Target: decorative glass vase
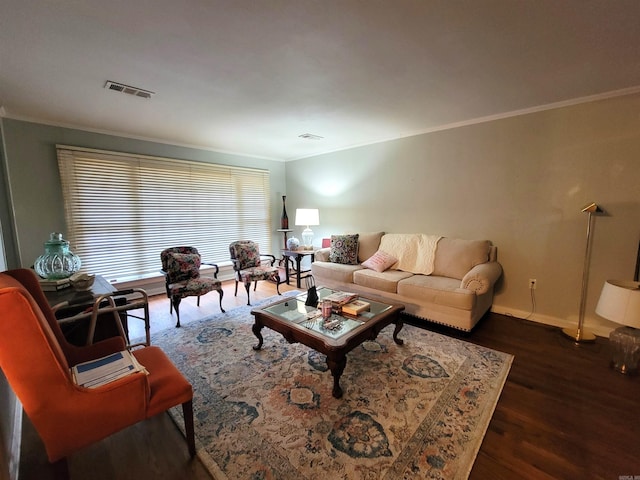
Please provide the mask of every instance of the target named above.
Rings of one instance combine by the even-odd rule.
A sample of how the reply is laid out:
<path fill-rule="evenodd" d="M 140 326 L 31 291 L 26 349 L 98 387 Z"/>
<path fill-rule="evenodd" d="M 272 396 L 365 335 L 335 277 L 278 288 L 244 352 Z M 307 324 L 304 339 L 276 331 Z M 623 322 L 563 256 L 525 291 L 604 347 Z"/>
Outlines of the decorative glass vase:
<path fill-rule="evenodd" d="M 34 265 L 34 269 L 40 277 L 53 280 L 68 278 L 79 270 L 81 266 L 81 261 L 79 257 L 71 252 L 69 248 L 69 242 L 63 239 L 61 233 L 51 233 L 48 241 L 44 243 L 45 253 L 37 258 Z"/>
<path fill-rule="evenodd" d="M 284 194 L 282 197 L 283 208 L 281 218 L 281 229 L 286 230 L 288 230 L 289 227 L 288 222 L 288 217 L 285 203 L 286 197 Z"/>

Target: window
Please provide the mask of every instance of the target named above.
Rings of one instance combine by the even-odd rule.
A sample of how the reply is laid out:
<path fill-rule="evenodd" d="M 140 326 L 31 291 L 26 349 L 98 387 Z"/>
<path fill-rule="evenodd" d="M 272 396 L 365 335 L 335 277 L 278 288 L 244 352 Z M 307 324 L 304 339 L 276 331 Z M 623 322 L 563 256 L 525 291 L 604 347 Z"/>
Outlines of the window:
<path fill-rule="evenodd" d="M 167 247 L 185 245 L 197 247 L 204 261 L 221 263 L 229 260 L 228 244 L 237 239 L 251 239 L 259 243 L 261 251 L 271 252 L 270 178 L 267 170 L 244 168 L 69 147 L 57 146 L 58 157 L 68 230 L 66 236 L 73 252 L 80 256 L 83 270 L 104 276 L 110 281 L 126 281 L 158 275 L 160 267 L 160 252 Z"/>

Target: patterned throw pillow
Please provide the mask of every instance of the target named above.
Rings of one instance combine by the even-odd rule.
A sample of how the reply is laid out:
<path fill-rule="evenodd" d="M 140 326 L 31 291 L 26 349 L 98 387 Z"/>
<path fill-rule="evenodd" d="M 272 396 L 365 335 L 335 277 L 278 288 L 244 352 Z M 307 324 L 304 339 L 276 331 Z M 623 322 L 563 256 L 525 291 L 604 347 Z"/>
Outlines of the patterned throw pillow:
<path fill-rule="evenodd" d="M 198 277 L 201 261 L 200 254 L 171 253 L 167 260 L 167 264 L 168 272 L 170 276 L 171 282 L 176 282 Z"/>
<path fill-rule="evenodd" d="M 358 243 L 359 234 L 352 234 L 348 235 L 331 235 L 331 242 L 329 260 L 330 262 L 335 263 L 351 265 L 357 265 Z"/>
<path fill-rule="evenodd" d="M 375 254 L 361 264 L 365 267 L 371 269 L 377 272 L 382 272 L 388 269 L 398 261 L 397 258 L 379 249 Z"/>

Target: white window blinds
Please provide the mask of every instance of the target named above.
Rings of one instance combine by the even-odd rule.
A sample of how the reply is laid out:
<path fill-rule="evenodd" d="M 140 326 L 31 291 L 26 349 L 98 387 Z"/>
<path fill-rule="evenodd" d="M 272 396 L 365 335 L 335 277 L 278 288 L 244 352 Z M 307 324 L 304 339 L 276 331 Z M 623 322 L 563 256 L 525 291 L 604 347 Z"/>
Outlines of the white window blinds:
<path fill-rule="evenodd" d="M 184 245 L 197 247 L 204 261 L 221 263 L 229 260 L 228 244 L 235 240 L 250 239 L 257 241 L 263 253 L 271 253 L 270 178 L 267 170 L 234 167 L 198 162 L 149 157 L 63 146 L 56 146 L 64 199 L 67 228 L 66 236 L 73 252 L 80 256 L 83 270 L 104 276 L 111 281 L 125 281 L 157 275 L 160 269 L 160 252 L 165 248 Z"/>

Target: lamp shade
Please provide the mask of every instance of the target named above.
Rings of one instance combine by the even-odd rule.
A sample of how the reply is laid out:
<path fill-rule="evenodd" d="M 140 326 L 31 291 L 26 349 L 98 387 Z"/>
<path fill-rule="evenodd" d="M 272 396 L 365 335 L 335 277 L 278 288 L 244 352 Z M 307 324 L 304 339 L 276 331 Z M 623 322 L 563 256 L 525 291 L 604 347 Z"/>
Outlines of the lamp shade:
<path fill-rule="evenodd" d="M 640 328 L 640 282 L 617 280 L 607 280 L 604 285 L 595 311 L 599 315 L 616 323 L 635 328 Z"/>
<path fill-rule="evenodd" d="M 295 224 L 298 226 L 315 226 L 319 225 L 319 213 L 318 209 L 296 209 Z"/>

